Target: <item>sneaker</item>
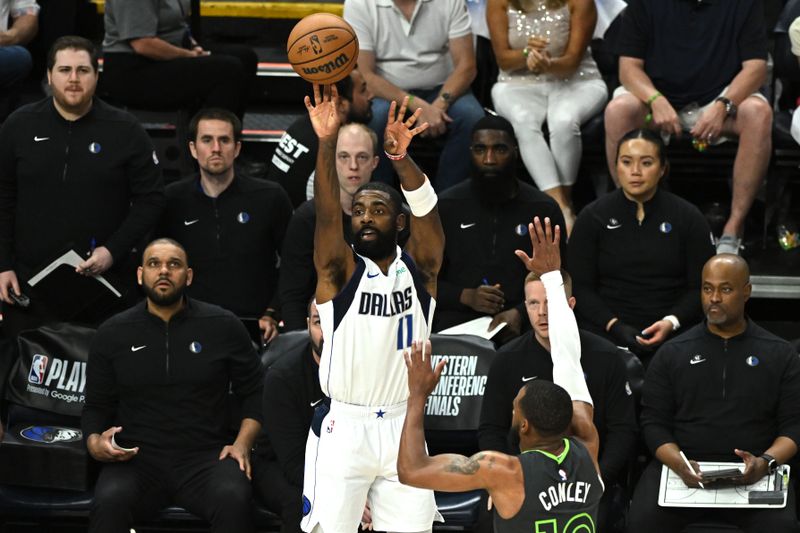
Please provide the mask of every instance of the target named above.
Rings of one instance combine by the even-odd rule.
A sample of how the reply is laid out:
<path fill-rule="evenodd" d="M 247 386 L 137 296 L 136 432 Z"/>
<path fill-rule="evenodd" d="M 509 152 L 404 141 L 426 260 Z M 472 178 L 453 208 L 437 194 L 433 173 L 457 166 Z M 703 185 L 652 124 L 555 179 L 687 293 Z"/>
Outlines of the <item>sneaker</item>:
<path fill-rule="evenodd" d="M 739 255 L 742 239 L 734 235 L 723 235 L 717 240 L 716 251 L 717 254 L 727 253 L 737 255 Z"/>

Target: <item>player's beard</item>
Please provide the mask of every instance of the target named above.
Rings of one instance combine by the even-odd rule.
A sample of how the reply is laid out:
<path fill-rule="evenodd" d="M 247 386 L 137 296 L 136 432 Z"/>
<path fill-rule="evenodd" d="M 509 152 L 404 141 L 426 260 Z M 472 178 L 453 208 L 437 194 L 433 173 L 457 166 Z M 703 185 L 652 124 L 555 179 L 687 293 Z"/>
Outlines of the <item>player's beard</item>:
<path fill-rule="evenodd" d="M 354 248 L 357 253 L 374 261 L 386 258 L 394 253 L 397 245 L 397 230 L 394 228 L 388 232 L 383 232 L 371 226 L 371 229 L 376 232 L 377 238 L 373 241 L 364 241 L 361 237 L 361 230 L 355 235 L 354 244 Z"/>

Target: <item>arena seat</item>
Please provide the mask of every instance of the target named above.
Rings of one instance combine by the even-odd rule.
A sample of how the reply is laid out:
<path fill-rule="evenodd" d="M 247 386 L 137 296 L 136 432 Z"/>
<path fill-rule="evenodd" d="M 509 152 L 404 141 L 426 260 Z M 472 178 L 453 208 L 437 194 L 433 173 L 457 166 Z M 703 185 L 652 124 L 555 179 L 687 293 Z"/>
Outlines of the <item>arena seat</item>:
<path fill-rule="evenodd" d="M 478 451 L 477 432 L 484 388 L 489 369 L 496 355 L 494 344 L 489 340 L 469 335 L 452 335 L 432 334 L 431 340 L 434 362 L 439 358 L 446 357 L 448 361 L 439 384 L 427 403 L 425 422 L 427 443 L 431 454 L 454 453 L 470 456 Z M 434 523 L 434 530 L 440 531 L 453 530 L 471 530 L 477 520 L 482 490 L 461 493 L 435 492 L 436 501 L 445 523 Z"/>

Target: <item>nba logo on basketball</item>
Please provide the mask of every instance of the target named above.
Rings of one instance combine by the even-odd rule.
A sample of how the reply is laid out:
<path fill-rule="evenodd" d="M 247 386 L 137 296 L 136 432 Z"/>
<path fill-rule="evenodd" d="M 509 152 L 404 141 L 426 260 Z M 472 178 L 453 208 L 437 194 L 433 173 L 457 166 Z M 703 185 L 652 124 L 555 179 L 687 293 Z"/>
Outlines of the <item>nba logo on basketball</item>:
<path fill-rule="evenodd" d="M 40 354 L 35 354 L 33 357 L 29 373 L 28 380 L 31 383 L 39 385 L 43 384 L 45 379 L 46 370 L 48 362 L 48 356 Z"/>
<path fill-rule="evenodd" d="M 311 45 L 313 50 L 315 54 L 319 55 L 323 50 L 318 36 L 316 35 L 312 35 L 310 39 Z"/>

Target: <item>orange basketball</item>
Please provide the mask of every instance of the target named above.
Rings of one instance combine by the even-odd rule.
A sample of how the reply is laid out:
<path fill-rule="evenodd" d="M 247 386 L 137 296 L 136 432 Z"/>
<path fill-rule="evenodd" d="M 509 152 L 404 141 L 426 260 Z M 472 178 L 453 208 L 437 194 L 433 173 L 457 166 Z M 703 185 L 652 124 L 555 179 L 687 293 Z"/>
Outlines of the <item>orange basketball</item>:
<path fill-rule="evenodd" d="M 287 43 L 287 54 L 289 62 L 297 73 L 305 80 L 313 83 L 332 84 L 344 78 L 355 68 L 359 49 L 357 36 L 351 26 L 341 17 L 328 13 L 316 13 L 305 17 L 296 24 L 290 34 Z"/>

